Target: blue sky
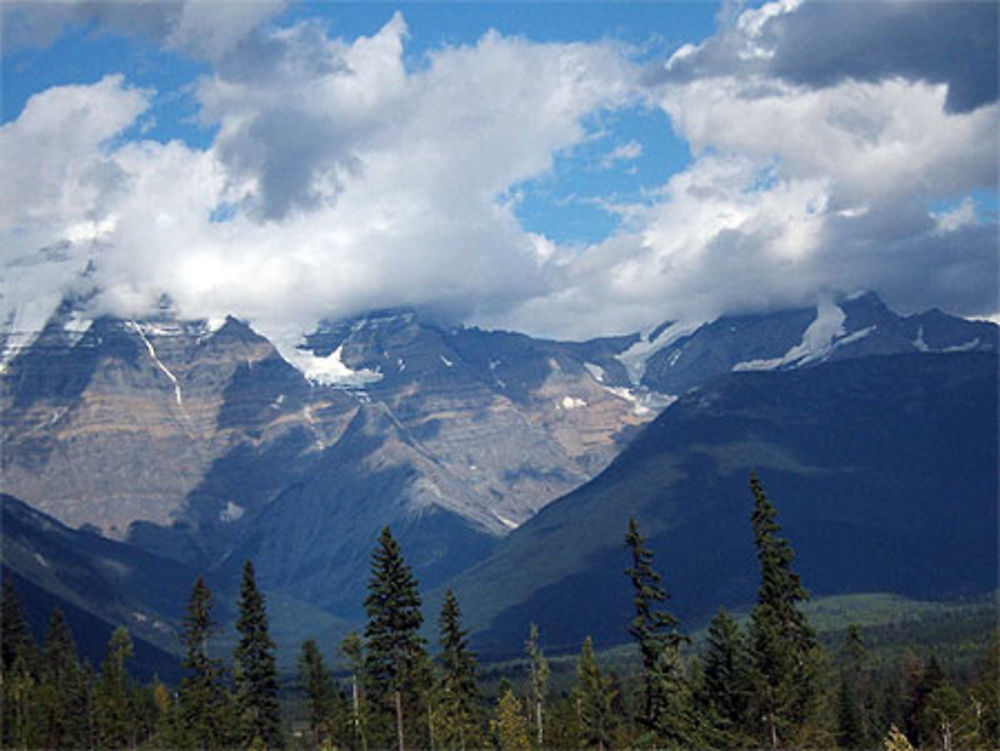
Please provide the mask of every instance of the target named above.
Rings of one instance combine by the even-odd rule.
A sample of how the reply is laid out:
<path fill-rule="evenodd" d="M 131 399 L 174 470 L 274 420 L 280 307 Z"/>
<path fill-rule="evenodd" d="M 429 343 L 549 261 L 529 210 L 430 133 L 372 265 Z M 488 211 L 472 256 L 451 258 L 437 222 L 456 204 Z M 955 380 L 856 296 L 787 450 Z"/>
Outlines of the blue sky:
<path fill-rule="evenodd" d="M 92 293 L 92 311 L 139 315 L 167 293 L 186 317 L 238 314 L 266 329 L 303 333 L 322 319 L 389 305 L 431 306 L 460 320 L 574 337 L 626 331 L 665 320 L 809 303 L 840 290 L 874 288 L 903 311 L 938 306 L 969 315 L 996 316 L 997 14 L 995 3 L 686 2 L 392 3 L 179 0 L 163 3 L 5 3 L 1 153 L 8 170 L 0 205 L 6 275 L 5 326 L 21 326 L 67 293 Z"/>

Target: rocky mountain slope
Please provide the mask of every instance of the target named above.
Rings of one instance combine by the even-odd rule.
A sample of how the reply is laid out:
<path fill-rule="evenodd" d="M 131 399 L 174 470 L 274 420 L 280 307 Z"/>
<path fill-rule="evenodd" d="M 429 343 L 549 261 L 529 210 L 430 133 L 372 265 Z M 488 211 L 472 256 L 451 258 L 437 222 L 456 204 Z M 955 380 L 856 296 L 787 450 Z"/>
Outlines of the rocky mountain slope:
<path fill-rule="evenodd" d="M 484 653 L 501 653 L 526 635 L 531 621 L 537 623 L 553 648 L 575 649 L 587 633 L 605 645 L 626 641 L 625 624 L 630 607 L 622 540 L 630 517 L 635 516 L 649 539 L 671 598 L 669 608 L 683 618 L 686 629 L 702 626 L 717 607 L 742 608 L 753 603 L 757 569 L 749 520 L 752 504 L 747 477 L 755 468 L 779 510 L 782 527 L 797 553 L 796 569 L 815 596 L 877 591 L 933 600 L 992 592 L 997 586 L 997 356 L 984 353 L 917 354 L 856 358 L 793 371 L 733 372 L 688 393 L 646 428 L 606 470 L 589 483 L 549 506 L 501 542 L 491 556 L 451 582 Z M 432 610 L 440 599 L 440 591 L 430 598 Z"/>
<path fill-rule="evenodd" d="M 585 481 L 613 459 L 625 434 L 655 415 L 627 392 L 597 383 L 582 362 L 618 345 L 602 341 L 583 345 L 540 342 L 518 335 L 436 327 L 407 310 L 365 316 L 319 331 L 293 357 L 313 378 L 288 363 L 271 343 L 234 318 L 217 328 L 164 316 L 143 322 L 101 318 L 86 327 L 68 325 L 75 313 L 67 304 L 28 347 L 6 364 L 3 376 L 3 489 L 71 526 L 85 526 L 199 567 L 222 566 L 245 555 L 255 555 L 264 584 L 284 583 L 321 603 L 355 607 L 372 542 L 385 523 L 408 530 L 412 549 L 427 551 L 418 570 L 431 581 L 455 572 L 547 502 Z M 315 376 L 315 365 L 334 367 L 335 377 Z"/>
<path fill-rule="evenodd" d="M 873 353 L 996 349 L 996 327 L 934 313 L 904 318 L 891 313 L 873 294 L 824 303 L 817 308 L 723 319 L 702 325 L 663 324 L 647 333 L 578 342 L 546 341 L 515 333 L 446 326 L 414 310 L 381 311 L 323 325 L 296 346 L 276 345 L 232 317 L 218 324 L 178 320 L 167 307 L 144 321 L 83 317 L 80 304 L 66 301 L 37 336 L 19 332 L 2 368 L 2 489 L 72 527 L 85 527 L 203 570 L 234 571 L 251 556 L 265 586 L 346 616 L 357 612 L 373 541 L 386 523 L 397 531 L 425 586 L 435 586 L 487 556 L 502 537 L 603 470 L 637 431 L 677 397 L 720 374 L 748 370 L 789 370 Z"/>

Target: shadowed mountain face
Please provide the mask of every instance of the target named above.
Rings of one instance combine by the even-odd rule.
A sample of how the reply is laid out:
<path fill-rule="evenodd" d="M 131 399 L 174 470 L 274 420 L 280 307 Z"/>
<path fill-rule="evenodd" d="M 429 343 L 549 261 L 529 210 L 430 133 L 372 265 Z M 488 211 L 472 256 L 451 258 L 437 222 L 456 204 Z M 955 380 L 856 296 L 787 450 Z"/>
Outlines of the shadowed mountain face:
<path fill-rule="evenodd" d="M 691 628 L 703 624 L 719 605 L 738 608 L 752 603 L 758 580 L 749 519 L 753 504 L 746 480 L 755 468 L 779 511 L 783 532 L 798 553 L 795 566 L 814 595 L 878 591 L 933 599 L 985 593 L 997 587 L 997 358 L 991 355 L 955 353 L 861 358 L 794 371 L 733 373 L 688 394 L 647 427 L 609 468 L 591 482 L 549 506 L 499 544 L 492 556 L 451 582 L 485 652 L 522 641 L 532 620 L 570 649 L 590 633 L 604 645 L 625 640 L 630 603 L 622 544 L 629 517 L 636 516 L 650 541 L 671 598 L 669 606 Z"/>
<path fill-rule="evenodd" d="M 65 311 L 3 370 L 3 489 L 73 527 L 85 526 L 202 569 L 236 567 L 253 555 L 264 586 L 281 586 L 340 612 L 357 611 L 374 538 L 389 523 L 406 543 L 421 578 L 435 584 L 488 553 L 494 541 L 550 501 L 586 481 L 615 457 L 624 436 L 655 414 L 595 379 L 583 363 L 622 348 L 616 340 L 563 344 L 511 334 L 438 328 L 405 310 L 356 318 L 315 334 L 306 345 L 323 358 L 340 346 L 344 367 L 379 373 L 367 386 L 313 382 L 286 362 L 272 344 L 233 318 L 215 331 L 198 322 L 98 319 L 84 331 L 67 331 Z"/>
<path fill-rule="evenodd" d="M 996 326 L 959 320 L 936 311 L 908 318 L 896 316 L 871 294 L 800 310 L 720 320 L 696 327 L 663 324 L 647 334 L 573 342 L 538 340 L 520 334 L 440 326 L 411 310 L 383 311 L 325 325 L 307 338 L 288 363 L 271 342 L 233 318 L 216 328 L 163 315 L 142 322 L 103 318 L 88 323 L 67 303 L 38 336 L 0 369 L 3 442 L 0 487 L 71 527 L 85 527 L 195 568 L 236 576 L 244 559 L 253 557 L 263 586 L 349 617 L 358 613 L 374 540 L 383 526 L 391 524 L 426 588 L 445 581 L 489 555 L 505 535 L 602 471 L 659 409 L 694 387 L 732 371 L 767 371 L 761 377 L 844 359 L 899 352 L 996 351 Z M 570 569 L 588 548 L 587 536 L 553 549 Z M 331 378 L 311 372 L 309 364 L 335 365 Z M 670 460 L 656 471 L 690 473 Z"/>
<path fill-rule="evenodd" d="M 8 495 L 0 493 L 0 540 L 2 544 L 4 577 L 13 577 L 36 637 L 40 639 L 54 607 L 60 608 L 67 618 L 81 652 L 96 666 L 104 659 L 107 640 L 117 625 L 127 625 L 136 643 L 135 669 L 146 678 L 156 674 L 171 680 L 180 675 L 177 654 L 180 647 L 178 631 L 183 609 L 197 575 L 193 569 L 92 533 L 70 529 Z M 216 615 L 226 618 L 228 609 L 223 602 Z"/>

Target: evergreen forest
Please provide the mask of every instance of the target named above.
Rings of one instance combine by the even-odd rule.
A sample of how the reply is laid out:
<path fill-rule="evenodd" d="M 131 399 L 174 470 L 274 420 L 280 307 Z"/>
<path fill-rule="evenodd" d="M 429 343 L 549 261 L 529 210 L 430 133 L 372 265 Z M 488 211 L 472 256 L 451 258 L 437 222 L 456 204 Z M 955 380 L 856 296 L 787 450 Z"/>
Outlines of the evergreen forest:
<path fill-rule="evenodd" d="M 588 636 L 575 659 L 545 657 L 542 635 L 534 625 L 526 635 L 523 659 L 506 666 L 480 664 L 463 623 L 460 602 L 449 589 L 434 623 L 426 624 L 419 586 L 391 529 L 384 528 L 372 554 L 363 629 L 334 646 L 309 640 L 300 645 L 297 677 L 279 676 L 266 605 L 251 561 L 245 564 L 239 591 L 236 647 L 226 660 L 212 646 L 221 629 L 213 617 L 213 594 L 202 577 L 193 584 L 182 629 L 184 678 L 176 685 L 138 682 L 128 671 L 134 644 L 123 626 L 113 632 L 100 666 L 81 660 L 64 614 L 55 609 L 41 643 L 30 632 L 15 585 L 5 576 L 2 605 L 2 741 L 4 749 L 95 749 L 398 749 L 682 749 L 994 749 L 1000 747 L 1000 633 L 994 629 L 972 666 L 960 670 L 930 649 L 906 649 L 895 661 L 873 660 L 863 628 L 850 625 L 838 645 L 823 644 L 802 607 L 809 595 L 794 567 L 794 550 L 782 535 L 777 512 L 756 475 L 749 478 L 753 504 L 750 522 L 759 566 L 757 599 L 746 618 L 719 609 L 697 645 L 669 609 L 668 574 L 656 570 L 654 553 L 634 518 L 623 533 L 622 586 L 631 589 L 633 607 L 627 633 L 633 642 L 627 658 L 601 652 Z"/>

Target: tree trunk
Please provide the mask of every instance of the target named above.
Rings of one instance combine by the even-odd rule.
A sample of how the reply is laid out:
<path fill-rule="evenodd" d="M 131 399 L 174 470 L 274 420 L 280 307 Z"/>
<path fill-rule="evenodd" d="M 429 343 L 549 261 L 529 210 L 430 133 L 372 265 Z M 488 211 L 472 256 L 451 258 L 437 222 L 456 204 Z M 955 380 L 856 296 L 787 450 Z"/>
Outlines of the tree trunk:
<path fill-rule="evenodd" d="M 538 700 L 535 702 L 536 708 L 537 742 L 539 748 L 544 748 L 543 717 L 542 701 Z"/>
<path fill-rule="evenodd" d="M 405 751 L 402 704 L 400 690 L 397 688 L 394 692 L 396 715 L 397 736 L 398 744 L 398 751 Z"/>

